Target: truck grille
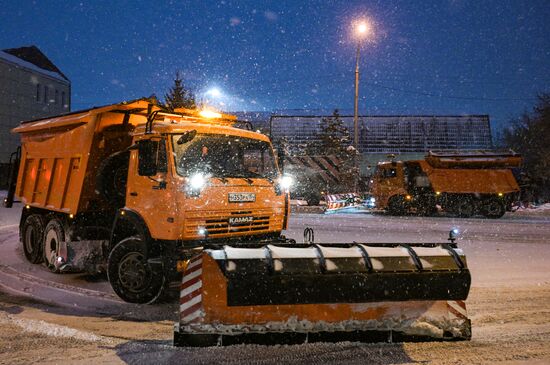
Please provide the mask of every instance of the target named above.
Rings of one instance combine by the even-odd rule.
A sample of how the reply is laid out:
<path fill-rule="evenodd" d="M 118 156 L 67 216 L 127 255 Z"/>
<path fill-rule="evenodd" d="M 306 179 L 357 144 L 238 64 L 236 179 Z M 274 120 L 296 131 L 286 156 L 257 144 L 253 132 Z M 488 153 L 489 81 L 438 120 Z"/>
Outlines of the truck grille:
<path fill-rule="evenodd" d="M 223 212 L 211 212 L 210 214 L 198 213 L 196 217 L 194 212 L 187 212 L 185 222 L 185 238 L 191 238 L 200 237 L 198 233 L 199 229 L 203 228 L 207 230 L 209 238 L 248 235 L 263 233 L 270 230 L 270 222 L 278 226 L 282 225 L 281 219 L 272 218 L 273 211 L 269 210 L 258 210 L 252 211 Z"/>

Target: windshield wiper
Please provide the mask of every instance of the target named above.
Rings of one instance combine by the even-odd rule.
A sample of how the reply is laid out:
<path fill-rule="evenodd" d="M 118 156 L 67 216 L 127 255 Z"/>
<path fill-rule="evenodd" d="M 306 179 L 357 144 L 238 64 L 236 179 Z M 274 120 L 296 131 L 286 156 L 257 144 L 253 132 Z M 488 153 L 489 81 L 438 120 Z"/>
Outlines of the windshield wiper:
<path fill-rule="evenodd" d="M 226 177 L 220 176 L 222 177 L 215 177 L 218 179 L 224 184 L 227 184 L 228 180 Z"/>

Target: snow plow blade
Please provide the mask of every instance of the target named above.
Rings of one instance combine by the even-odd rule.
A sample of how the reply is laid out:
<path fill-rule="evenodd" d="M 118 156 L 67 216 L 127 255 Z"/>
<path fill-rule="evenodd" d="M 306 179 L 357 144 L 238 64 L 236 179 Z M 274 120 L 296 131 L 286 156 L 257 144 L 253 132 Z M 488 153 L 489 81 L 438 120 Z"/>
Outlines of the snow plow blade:
<path fill-rule="evenodd" d="M 438 340 L 466 340 L 472 336 L 464 302 L 469 292 L 471 278 L 462 250 L 447 244 L 409 245 L 393 244 L 333 244 L 311 245 L 305 244 L 291 246 L 269 245 L 254 248 L 230 247 L 204 251 L 187 262 L 182 281 L 180 300 L 180 318 L 175 327 L 174 344 L 178 346 L 211 346 L 241 343 L 290 344 L 309 342 L 360 341 L 365 342 L 392 342 Z"/>

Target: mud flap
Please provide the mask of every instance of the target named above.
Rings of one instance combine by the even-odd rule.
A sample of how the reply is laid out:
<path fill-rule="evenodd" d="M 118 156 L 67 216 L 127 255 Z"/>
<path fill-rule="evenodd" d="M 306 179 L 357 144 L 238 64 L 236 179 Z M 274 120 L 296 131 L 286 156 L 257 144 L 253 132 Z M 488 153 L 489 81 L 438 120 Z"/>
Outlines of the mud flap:
<path fill-rule="evenodd" d="M 95 274 L 106 271 L 106 265 L 104 257 L 104 247 L 107 247 L 109 242 L 105 240 L 88 240 L 86 241 L 67 241 L 60 244 L 64 246 L 66 254 L 65 257 L 61 256 L 58 256 L 55 261 L 58 268 L 61 272 L 86 272 L 91 274 Z"/>
<path fill-rule="evenodd" d="M 470 326 L 464 302 L 470 288 L 470 276 L 462 251 L 443 244 L 430 247 L 412 247 L 405 245 L 382 247 L 359 245 L 312 245 L 298 248 L 269 245 L 258 248 L 238 248 L 226 246 L 222 249 L 205 251 L 187 262 L 182 281 L 180 301 L 180 319 L 175 329 L 174 344 L 181 346 L 206 346 L 242 343 L 290 344 L 294 343 L 343 341 L 388 342 L 470 339 Z"/>

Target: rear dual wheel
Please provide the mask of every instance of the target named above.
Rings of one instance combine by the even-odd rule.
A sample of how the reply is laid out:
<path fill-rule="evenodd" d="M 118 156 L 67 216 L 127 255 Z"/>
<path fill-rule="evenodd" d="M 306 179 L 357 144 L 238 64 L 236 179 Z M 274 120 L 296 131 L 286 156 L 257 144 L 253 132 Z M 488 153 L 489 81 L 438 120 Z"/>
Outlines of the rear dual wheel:
<path fill-rule="evenodd" d="M 51 218 L 44 229 L 43 242 L 43 253 L 44 261 L 49 270 L 56 273 L 60 271 L 59 269 L 62 264 L 66 262 L 67 256 L 65 238 L 65 230 L 61 221 L 56 218 Z M 63 261 L 58 262 L 60 257 Z"/>
<path fill-rule="evenodd" d="M 44 222 L 42 216 L 37 214 L 32 214 L 27 216 L 21 228 L 20 237 L 21 235 L 21 240 L 25 257 L 30 263 L 37 264 L 43 262 L 43 249 L 42 245 L 44 232 Z"/>
<path fill-rule="evenodd" d="M 45 224 L 45 218 L 39 214 L 30 214 L 25 220 L 21 228 L 20 235 L 24 253 L 27 260 L 31 263 L 36 264 L 44 262 L 51 272 L 59 272 L 60 262 L 56 262 L 60 256 L 65 262 L 67 258 L 67 253 L 65 247 L 65 230 L 61 221 L 56 218 L 50 218 Z"/>
<path fill-rule="evenodd" d="M 455 198 L 452 209 L 455 214 L 462 218 L 468 218 L 474 215 L 475 211 L 475 207 L 474 202 L 472 198 L 468 196 L 460 196 Z"/>
<path fill-rule="evenodd" d="M 482 202 L 481 212 L 484 216 L 488 218 L 495 219 L 502 217 L 506 212 L 506 208 L 504 203 L 501 199 L 495 198 L 490 198 Z"/>

